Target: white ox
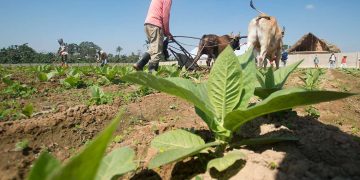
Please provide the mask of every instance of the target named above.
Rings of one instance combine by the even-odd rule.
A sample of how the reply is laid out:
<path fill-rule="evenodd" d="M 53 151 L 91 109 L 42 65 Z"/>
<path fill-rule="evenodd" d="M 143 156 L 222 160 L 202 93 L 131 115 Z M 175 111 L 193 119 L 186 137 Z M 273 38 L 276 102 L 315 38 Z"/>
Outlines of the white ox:
<path fill-rule="evenodd" d="M 252 0 L 251 0 L 250 5 L 253 9 L 260 13 L 260 15 L 253 19 L 251 21 L 248 28 L 248 44 L 250 48 L 254 48 L 254 52 L 258 55 L 257 58 L 257 62 L 259 67 L 263 67 L 264 60 L 268 59 L 271 61 L 275 59 L 276 67 L 278 70 L 279 66 L 279 62 L 281 57 L 281 53 L 283 44 L 282 40 L 284 33 L 280 28 L 275 17 L 266 15 L 266 14 L 256 9 L 253 4 Z"/>

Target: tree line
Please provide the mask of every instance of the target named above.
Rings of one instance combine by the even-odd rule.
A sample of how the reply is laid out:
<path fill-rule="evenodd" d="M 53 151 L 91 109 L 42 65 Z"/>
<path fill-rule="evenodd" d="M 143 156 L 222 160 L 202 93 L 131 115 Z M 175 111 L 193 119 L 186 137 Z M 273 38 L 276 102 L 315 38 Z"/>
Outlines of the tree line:
<path fill-rule="evenodd" d="M 0 64 L 9 64 L 32 63 L 49 63 L 60 62 L 60 58 L 57 53 L 53 53 L 51 52 L 47 53 L 37 52 L 27 44 L 20 45 L 12 45 L 6 48 L 0 49 Z M 79 44 L 73 43 L 67 44 L 68 52 L 69 54 L 68 63 L 95 63 L 96 61 L 97 50 L 101 49 L 99 46 L 92 42 L 85 41 Z M 124 49 L 119 45 L 116 49 L 117 54 L 108 54 L 109 59 L 107 60 L 111 63 L 133 63 L 138 61 L 141 52 L 134 53 L 134 52 L 129 55 L 122 55 L 121 52 Z"/>

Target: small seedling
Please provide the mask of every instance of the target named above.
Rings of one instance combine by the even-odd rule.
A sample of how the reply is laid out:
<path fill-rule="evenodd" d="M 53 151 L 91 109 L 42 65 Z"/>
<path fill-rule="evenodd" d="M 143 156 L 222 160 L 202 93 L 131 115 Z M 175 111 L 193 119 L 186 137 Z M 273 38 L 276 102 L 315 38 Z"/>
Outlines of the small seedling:
<path fill-rule="evenodd" d="M 309 106 L 305 111 L 307 112 L 308 116 L 315 118 L 319 118 L 320 117 L 320 113 L 317 108 L 316 108 L 313 106 Z"/>
<path fill-rule="evenodd" d="M 33 114 L 34 110 L 34 108 L 32 104 L 29 104 L 25 105 L 25 106 L 22 110 L 22 114 L 29 118 L 31 118 Z"/>
<path fill-rule="evenodd" d="M 120 143 L 124 140 L 124 136 L 122 135 L 118 135 L 114 137 L 113 142 L 116 143 Z"/>
<path fill-rule="evenodd" d="M 270 162 L 272 163 L 269 163 L 268 167 L 272 170 L 274 170 L 278 168 L 278 165 L 274 162 Z"/>
<path fill-rule="evenodd" d="M 17 143 L 16 143 L 15 147 L 15 151 L 23 151 L 28 148 L 29 148 L 29 141 L 26 139 L 25 139 L 21 141 Z"/>

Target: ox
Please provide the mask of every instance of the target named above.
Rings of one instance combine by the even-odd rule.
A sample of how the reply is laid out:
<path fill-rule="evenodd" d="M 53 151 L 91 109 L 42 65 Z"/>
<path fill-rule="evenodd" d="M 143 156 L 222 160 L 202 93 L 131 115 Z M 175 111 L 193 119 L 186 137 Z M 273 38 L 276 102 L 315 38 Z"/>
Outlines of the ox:
<path fill-rule="evenodd" d="M 260 15 L 253 19 L 251 21 L 248 28 L 248 44 L 250 48 L 254 48 L 254 52 L 259 55 L 257 57 L 257 62 L 259 67 L 263 67 L 264 60 L 268 59 L 271 60 L 275 59 L 276 66 L 277 70 L 279 67 L 279 63 L 281 56 L 281 52 L 283 44 L 282 37 L 283 39 L 285 27 L 282 31 L 280 28 L 275 17 L 266 15 L 266 14 L 256 9 L 253 4 L 253 1 L 251 0 L 250 5 L 253 9 L 260 13 Z"/>
<path fill-rule="evenodd" d="M 194 60 L 194 63 L 198 61 L 202 55 L 206 54 L 208 57 L 206 62 L 208 67 L 210 67 L 211 60 L 213 59 L 215 60 L 222 51 L 229 45 L 235 50 L 239 50 L 240 48 L 240 39 L 241 39 L 240 35 L 235 36 L 231 35 L 227 35 L 219 36 L 212 34 L 207 34 L 209 35 L 204 35 L 201 39 L 198 47 L 198 51 L 196 56 Z"/>

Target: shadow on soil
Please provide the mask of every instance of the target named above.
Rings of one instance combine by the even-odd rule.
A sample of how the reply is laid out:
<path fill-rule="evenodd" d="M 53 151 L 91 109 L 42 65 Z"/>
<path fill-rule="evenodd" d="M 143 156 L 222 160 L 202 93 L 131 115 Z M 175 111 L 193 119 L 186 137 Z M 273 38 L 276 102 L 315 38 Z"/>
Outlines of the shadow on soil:
<path fill-rule="evenodd" d="M 261 158 L 264 151 L 283 152 L 284 156 L 279 164 L 274 164 L 271 171 L 275 174 L 275 178 L 273 175 L 260 172 L 251 172 L 255 174 L 259 173 L 262 178 L 283 180 L 284 179 L 360 179 L 360 144 L 359 137 L 353 136 L 343 132 L 339 128 L 319 122 L 316 118 L 310 117 L 301 117 L 296 115 L 296 112 L 292 112 L 284 116 L 271 116 L 271 119 L 260 118 L 244 126 L 239 136 L 243 138 L 265 137 L 294 136 L 300 139 L 296 142 L 285 142 L 271 145 L 267 145 L 255 147 L 246 147 L 245 149 L 253 152 Z M 161 179 L 160 177 L 167 179 L 190 179 L 206 172 L 206 164 L 211 158 L 203 155 L 198 158 L 195 158 L 185 162 L 179 162 L 167 170 L 172 172 L 162 172 L 159 174 L 153 171 L 146 170 L 135 175 L 132 179 Z M 246 166 L 246 162 L 238 161 L 224 173 L 215 172 L 213 168 L 210 172 L 211 176 L 216 179 L 222 179 L 239 178 L 234 176 L 243 170 L 242 168 Z M 280 120 L 279 117 L 285 117 Z"/>

